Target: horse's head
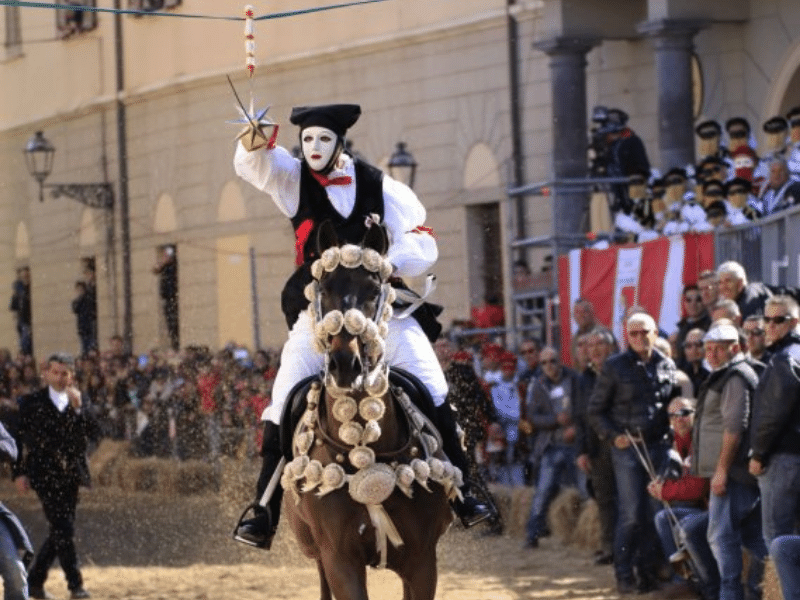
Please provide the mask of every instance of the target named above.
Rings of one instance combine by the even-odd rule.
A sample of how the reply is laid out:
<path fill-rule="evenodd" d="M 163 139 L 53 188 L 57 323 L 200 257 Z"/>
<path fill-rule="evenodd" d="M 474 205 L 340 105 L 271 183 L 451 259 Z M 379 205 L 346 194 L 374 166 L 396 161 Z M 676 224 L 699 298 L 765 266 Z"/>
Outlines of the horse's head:
<path fill-rule="evenodd" d="M 340 393 L 364 391 L 370 396 L 385 392 L 386 368 L 383 358 L 388 327 L 387 322 L 391 318 L 394 290 L 387 282 L 393 268 L 385 256 L 388 246 L 388 236 L 383 226 L 375 224 L 370 227 L 360 245 L 348 244 L 340 245 L 333 225 L 326 221 L 319 228 L 317 243 L 319 259 L 312 264 L 313 282 L 307 287 L 306 294 L 311 303 L 310 308 L 318 350 L 325 354 L 325 385 L 329 392 Z"/>

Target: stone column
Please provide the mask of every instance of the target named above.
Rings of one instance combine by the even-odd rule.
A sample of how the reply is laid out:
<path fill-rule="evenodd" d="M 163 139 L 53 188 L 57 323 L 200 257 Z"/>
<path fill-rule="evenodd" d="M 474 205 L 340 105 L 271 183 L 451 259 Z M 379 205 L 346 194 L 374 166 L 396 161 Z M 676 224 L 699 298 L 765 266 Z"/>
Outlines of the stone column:
<path fill-rule="evenodd" d="M 638 31 L 652 38 L 654 43 L 658 98 L 658 113 L 660 164 L 663 172 L 673 167 L 682 167 L 695 162 L 693 95 L 691 61 L 694 48 L 693 37 L 705 26 L 702 21 L 690 20 L 664 19 L 642 23 L 637 27 Z"/>
<path fill-rule="evenodd" d="M 552 178 L 557 179 L 586 177 L 588 173 L 588 120 L 586 90 L 586 54 L 599 40 L 559 36 L 534 43 L 534 47 L 546 53 L 550 58 L 551 81 L 552 141 Z M 556 235 L 587 231 L 588 224 L 589 191 L 563 191 L 556 187 L 553 191 L 555 195 L 553 206 L 553 230 Z"/>

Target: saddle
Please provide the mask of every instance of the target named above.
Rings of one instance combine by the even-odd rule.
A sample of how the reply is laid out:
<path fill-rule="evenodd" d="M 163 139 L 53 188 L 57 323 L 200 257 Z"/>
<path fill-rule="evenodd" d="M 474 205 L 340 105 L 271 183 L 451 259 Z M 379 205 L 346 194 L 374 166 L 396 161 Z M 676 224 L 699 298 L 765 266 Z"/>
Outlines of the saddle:
<path fill-rule="evenodd" d="M 293 459 L 292 448 L 292 442 L 295 431 L 307 407 L 307 395 L 312 383 L 321 379 L 317 374 L 306 378 L 299 382 L 292 390 L 288 396 L 281 418 L 280 429 L 280 445 L 283 456 L 289 461 Z M 416 407 L 427 419 L 432 424 L 436 424 L 436 416 L 435 407 L 432 396 L 426 387 L 416 376 L 400 368 L 391 367 L 389 377 L 390 386 L 398 387 L 406 393 Z"/>

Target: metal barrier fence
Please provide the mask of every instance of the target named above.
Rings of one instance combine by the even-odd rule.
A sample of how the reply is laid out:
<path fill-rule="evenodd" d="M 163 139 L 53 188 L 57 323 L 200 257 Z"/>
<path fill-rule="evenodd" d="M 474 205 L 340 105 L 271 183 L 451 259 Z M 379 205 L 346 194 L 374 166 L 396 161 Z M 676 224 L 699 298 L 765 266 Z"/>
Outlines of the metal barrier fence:
<path fill-rule="evenodd" d="M 800 287 L 800 205 L 760 220 L 756 223 L 723 230 L 716 230 L 715 235 L 715 261 L 717 265 L 728 260 L 734 260 L 743 265 L 750 281 L 760 281 L 773 286 Z"/>

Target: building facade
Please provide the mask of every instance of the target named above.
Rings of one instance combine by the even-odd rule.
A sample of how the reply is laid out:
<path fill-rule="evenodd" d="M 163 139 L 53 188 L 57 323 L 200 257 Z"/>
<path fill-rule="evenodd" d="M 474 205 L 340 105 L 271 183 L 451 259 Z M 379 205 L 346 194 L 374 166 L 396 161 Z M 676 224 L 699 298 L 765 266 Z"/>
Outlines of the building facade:
<path fill-rule="evenodd" d="M 761 122 L 800 103 L 800 6 L 789 0 L 733 0 L 714 2 L 631 0 L 610 8 L 601 1 L 393 0 L 256 22 L 257 69 L 251 84 L 245 75 L 242 21 L 193 17 L 239 17 L 243 7 L 233 2 L 83 0 L 102 11 L 75 16 L 49 8 L 4 6 L 5 55 L 0 64 L 0 256 L 0 287 L 10 294 L 16 267 L 31 267 L 34 347 L 39 357 L 58 349 L 77 350 L 78 340 L 70 304 L 83 259 L 95 260 L 101 349 L 130 319 L 133 349 L 139 351 L 167 342 L 154 265 L 162 247 L 173 244 L 178 258 L 180 344 L 280 346 L 286 334 L 278 295 L 291 270 L 294 243 L 290 225 L 266 196 L 235 177 L 232 166 L 235 102 L 225 75 L 230 75 L 246 103 L 252 90 L 257 105 L 271 104 L 270 116 L 281 125 L 278 142 L 289 149 L 298 144 L 297 129 L 287 122 L 291 106 L 335 102 L 359 102 L 364 114 L 349 133 L 354 149 L 371 162 L 384 167 L 397 142 L 404 141 L 418 163 L 415 187 L 440 244 L 436 301 L 445 306 L 444 323 L 465 318 L 487 291 L 502 289 L 509 298 L 513 239 L 580 229 L 586 206 L 584 198 L 557 198 L 555 212 L 548 197 L 507 198 L 507 188 L 554 178 L 586 175 L 589 112 L 594 104 L 621 107 L 645 142 L 653 165 L 663 170 L 694 158 L 693 124 L 697 119 L 746 116 L 759 134 Z M 22 150 L 35 131 L 42 131 L 56 149 L 53 171 L 44 183 L 109 182 L 115 191 L 114 210 L 92 208 L 67 197 L 39 199 L 39 187 L 27 170 Z M 16 347 L 13 314 L 0 313 L 0 346 Z M 113 6 L 155 9 L 170 14 L 112 15 Z M 525 257 L 535 271 L 542 266 L 547 250 L 528 250 Z M 280 0 L 269 7 L 276 12 L 302 8 L 295 2 Z M 128 225 L 129 257 L 124 249 L 124 225 Z"/>

